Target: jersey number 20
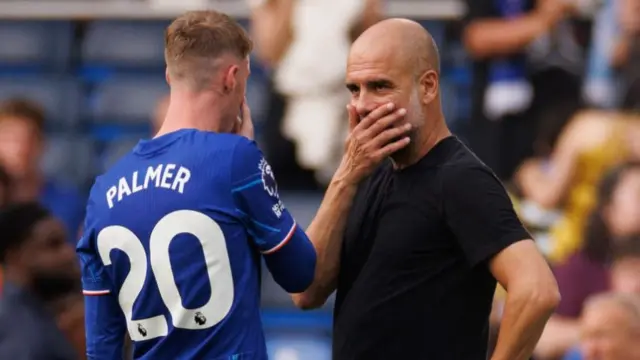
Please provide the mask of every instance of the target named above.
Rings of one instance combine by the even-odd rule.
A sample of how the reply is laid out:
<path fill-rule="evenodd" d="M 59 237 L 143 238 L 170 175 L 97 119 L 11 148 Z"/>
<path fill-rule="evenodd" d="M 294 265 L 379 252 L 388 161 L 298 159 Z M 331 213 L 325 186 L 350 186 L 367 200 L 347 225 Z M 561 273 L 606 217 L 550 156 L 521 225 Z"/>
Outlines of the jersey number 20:
<path fill-rule="evenodd" d="M 132 319 L 133 305 L 143 288 L 149 263 L 154 274 L 161 297 L 171 316 L 173 327 L 192 330 L 209 328 L 220 322 L 230 311 L 234 297 L 234 288 L 229 258 L 224 235 L 220 227 L 213 219 L 199 212 L 188 210 L 179 210 L 164 216 L 153 229 L 149 241 L 149 260 L 140 239 L 130 230 L 121 226 L 111 226 L 104 229 L 98 234 L 97 241 L 98 249 L 103 263 L 107 266 L 111 264 L 110 251 L 116 249 L 123 251 L 129 258 L 131 265 L 130 270 L 122 285 L 119 295 L 119 303 L 126 317 L 128 330 L 133 341 L 141 341 L 166 336 L 168 332 L 167 319 L 162 315 L 141 319 Z M 183 233 L 189 233 L 196 237 L 202 246 L 212 295 L 204 306 L 194 309 L 188 309 L 183 306 L 182 299 L 176 284 L 169 256 L 169 246 L 174 237 Z"/>

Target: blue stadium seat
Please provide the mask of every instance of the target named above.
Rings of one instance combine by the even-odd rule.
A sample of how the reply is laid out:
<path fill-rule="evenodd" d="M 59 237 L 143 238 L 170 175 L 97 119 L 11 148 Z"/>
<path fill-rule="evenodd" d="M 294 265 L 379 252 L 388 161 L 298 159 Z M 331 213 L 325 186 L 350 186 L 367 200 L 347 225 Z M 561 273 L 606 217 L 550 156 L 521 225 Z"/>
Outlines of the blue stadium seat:
<path fill-rule="evenodd" d="M 52 135 L 47 140 L 42 166 L 46 175 L 61 180 L 77 184 L 81 184 L 95 174 L 94 166 L 93 145 L 90 140 L 69 135 Z"/>
<path fill-rule="evenodd" d="M 442 48 L 445 44 L 445 40 L 446 24 L 440 21 L 430 20 L 424 20 L 419 22 L 423 27 L 429 31 L 439 48 Z"/>
<path fill-rule="evenodd" d="M 139 22 L 117 21 L 96 21 L 89 24 L 81 49 L 82 58 L 85 65 L 136 67 L 164 67 L 164 30 L 167 25 L 167 22 Z"/>
<path fill-rule="evenodd" d="M 271 334 L 267 333 L 267 346 L 268 358 L 272 360 L 331 360 L 331 342 L 328 336 L 319 335 L 311 333 L 307 334 L 295 333 L 297 334 L 289 334 L 285 333 L 279 334 Z"/>
<path fill-rule="evenodd" d="M 63 69 L 68 65 L 71 53 L 73 27 L 70 22 L 50 21 L 0 21 L 0 44 L 4 44 L 0 48 L 0 71 L 15 72 L 16 68 L 31 68 L 35 70 L 58 70 Z"/>
<path fill-rule="evenodd" d="M 165 80 L 163 76 L 116 76 L 97 84 L 95 90 L 89 111 L 92 119 L 96 122 L 110 122 L 136 124 L 147 123 L 151 117 L 154 109 L 161 97 L 167 94 L 169 90 Z"/>
<path fill-rule="evenodd" d="M 0 77 L 0 100 L 5 100 L 14 97 L 23 97 L 38 103 L 45 108 L 47 117 L 50 122 L 48 125 L 54 126 L 71 127 L 77 123 L 81 101 L 81 90 L 78 82 L 71 78 L 61 77 L 25 76 L 20 77 L 14 76 L 9 76 L 5 77 Z"/>
<path fill-rule="evenodd" d="M 445 117 L 449 123 L 454 122 L 458 119 L 458 98 L 456 88 L 454 84 L 443 76 L 440 82 L 441 97 L 442 101 L 443 110 Z"/>

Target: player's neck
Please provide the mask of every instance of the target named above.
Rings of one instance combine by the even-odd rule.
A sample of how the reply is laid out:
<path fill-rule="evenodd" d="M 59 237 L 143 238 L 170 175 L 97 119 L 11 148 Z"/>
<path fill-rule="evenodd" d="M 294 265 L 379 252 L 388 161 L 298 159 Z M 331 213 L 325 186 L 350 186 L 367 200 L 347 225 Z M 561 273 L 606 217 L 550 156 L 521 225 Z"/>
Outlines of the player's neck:
<path fill-rule="evenodd" d="M 194 94 L 172 93 L 170 103 L 164 120 L 162 125 L 155 136 L 157 137 L 183 129 L 195 129 L 203 131 L 220 132 L 222 123 L 221 107 L 214 94 Z"/>
<path fill-rule="evenodd" d="M 446 124 L 444 116 L 441 112 L 429 128 L 421 129 L 409 147 L 406 152 L 400 152 L 399 155 L 392 158 L 395 169 L 400 170 L 408 167 L 416 163 L 421 159 L 442 140 L 452 135 Z"/>

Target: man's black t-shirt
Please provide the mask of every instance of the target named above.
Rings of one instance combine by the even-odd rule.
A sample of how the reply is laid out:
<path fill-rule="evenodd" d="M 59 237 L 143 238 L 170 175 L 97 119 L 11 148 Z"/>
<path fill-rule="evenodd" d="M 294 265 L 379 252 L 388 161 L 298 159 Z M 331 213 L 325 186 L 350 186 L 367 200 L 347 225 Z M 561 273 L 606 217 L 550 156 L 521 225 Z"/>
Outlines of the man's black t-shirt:
<path fill-rule="evenodd" d="M 488 320 L 496 283 L 488 268 L 487 260 L 510 244 L 530 237 L 515 214 L 511 202 L 502 185 L 492 172 L 483 164 L 456 137 L 449 137 L 439 143 L 415 165 L 396 172 L 390 163 L 385 164 L 360 186 L 345 231 L 335 309 L 334 338 L 334 360 L 412 359 L 449 360 L 486 358 L 488 334 Z"/>

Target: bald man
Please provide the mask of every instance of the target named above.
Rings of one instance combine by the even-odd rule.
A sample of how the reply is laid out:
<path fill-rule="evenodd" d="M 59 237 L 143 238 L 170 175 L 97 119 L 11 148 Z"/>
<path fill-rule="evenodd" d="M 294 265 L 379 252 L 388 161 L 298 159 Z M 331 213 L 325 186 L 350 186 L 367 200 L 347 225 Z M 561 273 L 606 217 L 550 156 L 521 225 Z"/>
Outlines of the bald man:
<path fill-rule="evenodd" d="M 335 175 L 319 213 L 307 232 L 319 255 L 314 282 L 304 293 L 293 295 L 294 302 L 303 309 L 319 308 L 333 291 L 337 290 L 334 318 L 334 360 L 417 359 L 485 359 L 487 354 L 488 320 L 497 279 L 508 292 L 502 330 L 493 359 L 528 359 L 546 321 L 559 300 L 557 285 L 548 266 L 519 220 L 502 185 L 492 172 L 448 130 L 442 111 L 439 86 L 440 68 L 437 46 L 422 26 L 409 20 L 389 19 L 372 26 L 352 45 L 347 66 L 346 86 L 351 93 L 349 109 L 351 131 L 344 155 L 368 152 L 371 136 L 390 126 L 375 119 L 383 112 L 394 111 L 403 117 L 396 127 L 403 126 L 409 132 L 393 139 L 407 143 L 385 159 L 371 155 L 369 167 L 381 162 L 371 176 L 344 177 L 345 161 Z"/>
<path fill-rule="evenodd" d="M 640 359 L 640 297 L 634 294 L 623 294 L 609 293 L 595 296 L 586 302 L 581 319 L 581 328 L 582 336 L 580 348 L 583 360 L 635 360 Z"/>

